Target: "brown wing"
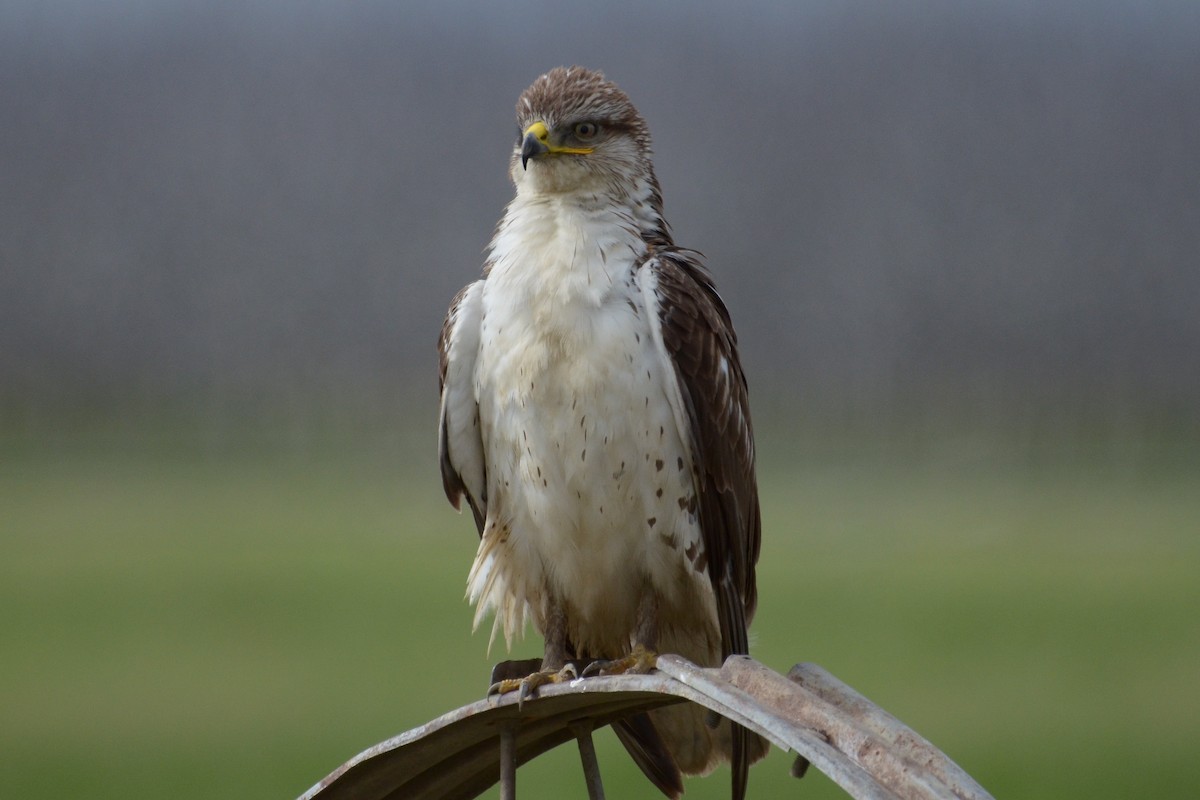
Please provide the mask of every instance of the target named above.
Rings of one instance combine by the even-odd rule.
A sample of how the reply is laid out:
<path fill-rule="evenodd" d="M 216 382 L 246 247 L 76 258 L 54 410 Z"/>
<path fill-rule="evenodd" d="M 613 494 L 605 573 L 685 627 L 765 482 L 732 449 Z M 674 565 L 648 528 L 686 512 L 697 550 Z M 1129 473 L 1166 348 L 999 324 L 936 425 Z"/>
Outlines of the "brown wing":
<path fill-rule="evenodd" d="M 722 657 L 748 653 L 748 626 L 757 605 L 755 566 L 759 555 L 761 531 L 755 471 L 755 453 L 746 382 L 738 357 L 736 337 L 728 311 L 715 289 L 711 277 L 690 251 L 672 249 L 660 252 L 646 266 L 655 272 L 655 287 L 663 346 L 674 366 L 680 397 L 688 422 L 701 530 L 708 560 L 708 574 L 715 596 L 722 641 Z M 741 800 L 746 794 L 749 763 L 765 754 L 765 742 L 750 743 L 750 732 L 735 724 L 731 730 L 732 797 Z"/>
<path fill-rule="evenodd" d="M 689 424 L 702 533 L 708 560 L 709 577 L 716 595 L 724 656 L 748 652 L 747 628 L 756 608 L 755 566 L 759 554 L 761 533 L 755 467 L 755 453 L 746 382 L 737 351 L 737 341 L 727 309 L 714 288 L 711 277 L 689 251 L 670 250 L 660 253 L 647 266 L 655 271 L 662 340 L 674 367 Z"/>

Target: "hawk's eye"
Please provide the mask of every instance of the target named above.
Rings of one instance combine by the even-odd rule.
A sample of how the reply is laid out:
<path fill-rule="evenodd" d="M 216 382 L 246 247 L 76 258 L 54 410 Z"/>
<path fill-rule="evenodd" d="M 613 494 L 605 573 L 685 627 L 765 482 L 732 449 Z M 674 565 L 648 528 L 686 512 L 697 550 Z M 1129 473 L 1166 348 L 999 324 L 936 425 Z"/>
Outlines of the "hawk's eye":
<path fill-rule="evenodd" d="M 599 127 L 596 123 L 590 122 L 582 122 L 575 125 L 573 130 L 576 137 L 582 140 L 586 140 L 594 138 L 599 131 Z"/>

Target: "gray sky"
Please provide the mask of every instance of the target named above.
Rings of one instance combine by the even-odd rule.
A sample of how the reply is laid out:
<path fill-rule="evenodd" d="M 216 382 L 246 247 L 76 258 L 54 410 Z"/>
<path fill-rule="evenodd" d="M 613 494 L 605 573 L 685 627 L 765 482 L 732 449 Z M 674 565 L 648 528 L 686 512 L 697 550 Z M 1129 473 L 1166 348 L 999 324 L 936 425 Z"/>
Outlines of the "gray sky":
<path fill-rule="evenodd" d="M 564 62 L 601 68 L 626 89 L 651 124 L 667 212 L 679 243 L 705 252 L 735 319 L 753 389 L 761 400 L 879 410 L 935 402 L 970 414 L 1019 413 L 1052 402 L 1123 413 L 1195 408 L 1200 396 L 1200 5 L 1193 3 L 786 3 L 738 5 L 616 2 L 574 9 L 560 3 L 19 2 L 0 8 L 0 304 L 0 408 L 108 406 L 179 397 L 218 407 L 250 398 L 349 404 L 434 393 L 434 341 L 447 301 L 478 269 L 492 228 L 511 192 L 505 175 L 515 97 L 540 72 Z"/>

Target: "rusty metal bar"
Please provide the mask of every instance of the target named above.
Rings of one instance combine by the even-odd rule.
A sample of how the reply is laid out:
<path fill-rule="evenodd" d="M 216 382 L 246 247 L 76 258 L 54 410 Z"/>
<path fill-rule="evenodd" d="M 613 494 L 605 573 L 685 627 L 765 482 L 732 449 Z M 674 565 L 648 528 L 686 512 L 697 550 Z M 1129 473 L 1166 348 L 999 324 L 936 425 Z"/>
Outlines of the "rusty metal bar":
<path fill-rule="evenodd" d="M 763 703 L 753 692 L 764 687 L 752 685 L 738 687 L 728 681 L 716 670 L 701 668 L 677 656 L 667 655 L 658 658 L 658 669 L 700 692 L 715 702 L 709 707 L 726 717 L 764 736 L 781 749 L 796 751 L 857 800 L 897 800 L 900 796 L 881 783 L 868 771 L 851 759 L 825 739 L 820 730 L 807 725 L 801 720 L 787 717 L 788 710 Z M 741 658 L 733 655 L 726 663 Z"/>
<path fill-rule="evenodd" d="M 516 800 L 516 778 L 517 764 L 516 725 L 506 725 L 501 729 L 499 738 L 500 744 L 499 762 L 500 766 L 500 800 Z"/>
<path fill-rule="evenodd" d="M 871 776 L 876 783 L 898 796 L 956 800 L 950 789 L 919 765 L 894 750 L 887 741 L 839 714 L 836 708 L 792 681 L 748 659 L 728 661 L 720 675 L 739 688 L 749 692 L 771 711 L 787 719 L 801 719 L 842 755 L 844 760 L 856 765 Z"/>
<path fill-rule="evenodd" d="M 926 739 L 819 666 L 811 663 L 802 663 L 794 666 L 788 673 L 788 679 L 802 686 L 836 708 L 836 714 L 875 734 L 885 741 L 892 750 L 908 762 L 917 764 L 934 776 L 950 790 L 954 797 L 963 800 L 991 800 L 991 796 L 960 767 Z"/>
<path fill-rule="evenodd" d="M 577 739 L 589 800 L 605 800 L 605 796 L 592 735 L 592 725 L 586 721 L 571 725 Z"/>

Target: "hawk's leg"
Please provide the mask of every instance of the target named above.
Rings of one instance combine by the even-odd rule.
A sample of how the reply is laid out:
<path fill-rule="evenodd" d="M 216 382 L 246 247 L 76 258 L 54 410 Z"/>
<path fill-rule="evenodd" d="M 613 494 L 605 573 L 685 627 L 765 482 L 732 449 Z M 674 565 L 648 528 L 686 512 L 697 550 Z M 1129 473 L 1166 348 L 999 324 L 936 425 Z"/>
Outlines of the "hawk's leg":
<path fill-rule="evenodd" d="M 560 606 L 554 606 L 547 616 L 544 651 L 541 669 L 521 678 L 500 680 L 492 684 L 488 691 L 488 696 L 518 692 L 518 707 L 522 707 L 525 699 L 534 694 L 540 686 L 568 681 L 579 677 L 575 664 L 567 660 L 567 630 L 565 613 Z"/>
<path fill-rule="evenodd" d="M 583 676 L 629 674 L 646 674 L 656 668 L 658 653 L 638 643 L 629 654 L 619 659 L 609 660 L 599 659 L 591 662 L 583 671 Z"/>
<path fill-rule="evenodd" d="M 625 674 L 646 674 L 656 668 L 658 655 L 656 651 L 658 636 L 658 607 L 656 595 L 647 588 L 643 590 L 637 613 L 636 627 L 632 638 L 634 645 L 630 653 L 621 658 L 610 660 L 597 659 L 591 662 L 583 671 L 583 676 Z"/>

